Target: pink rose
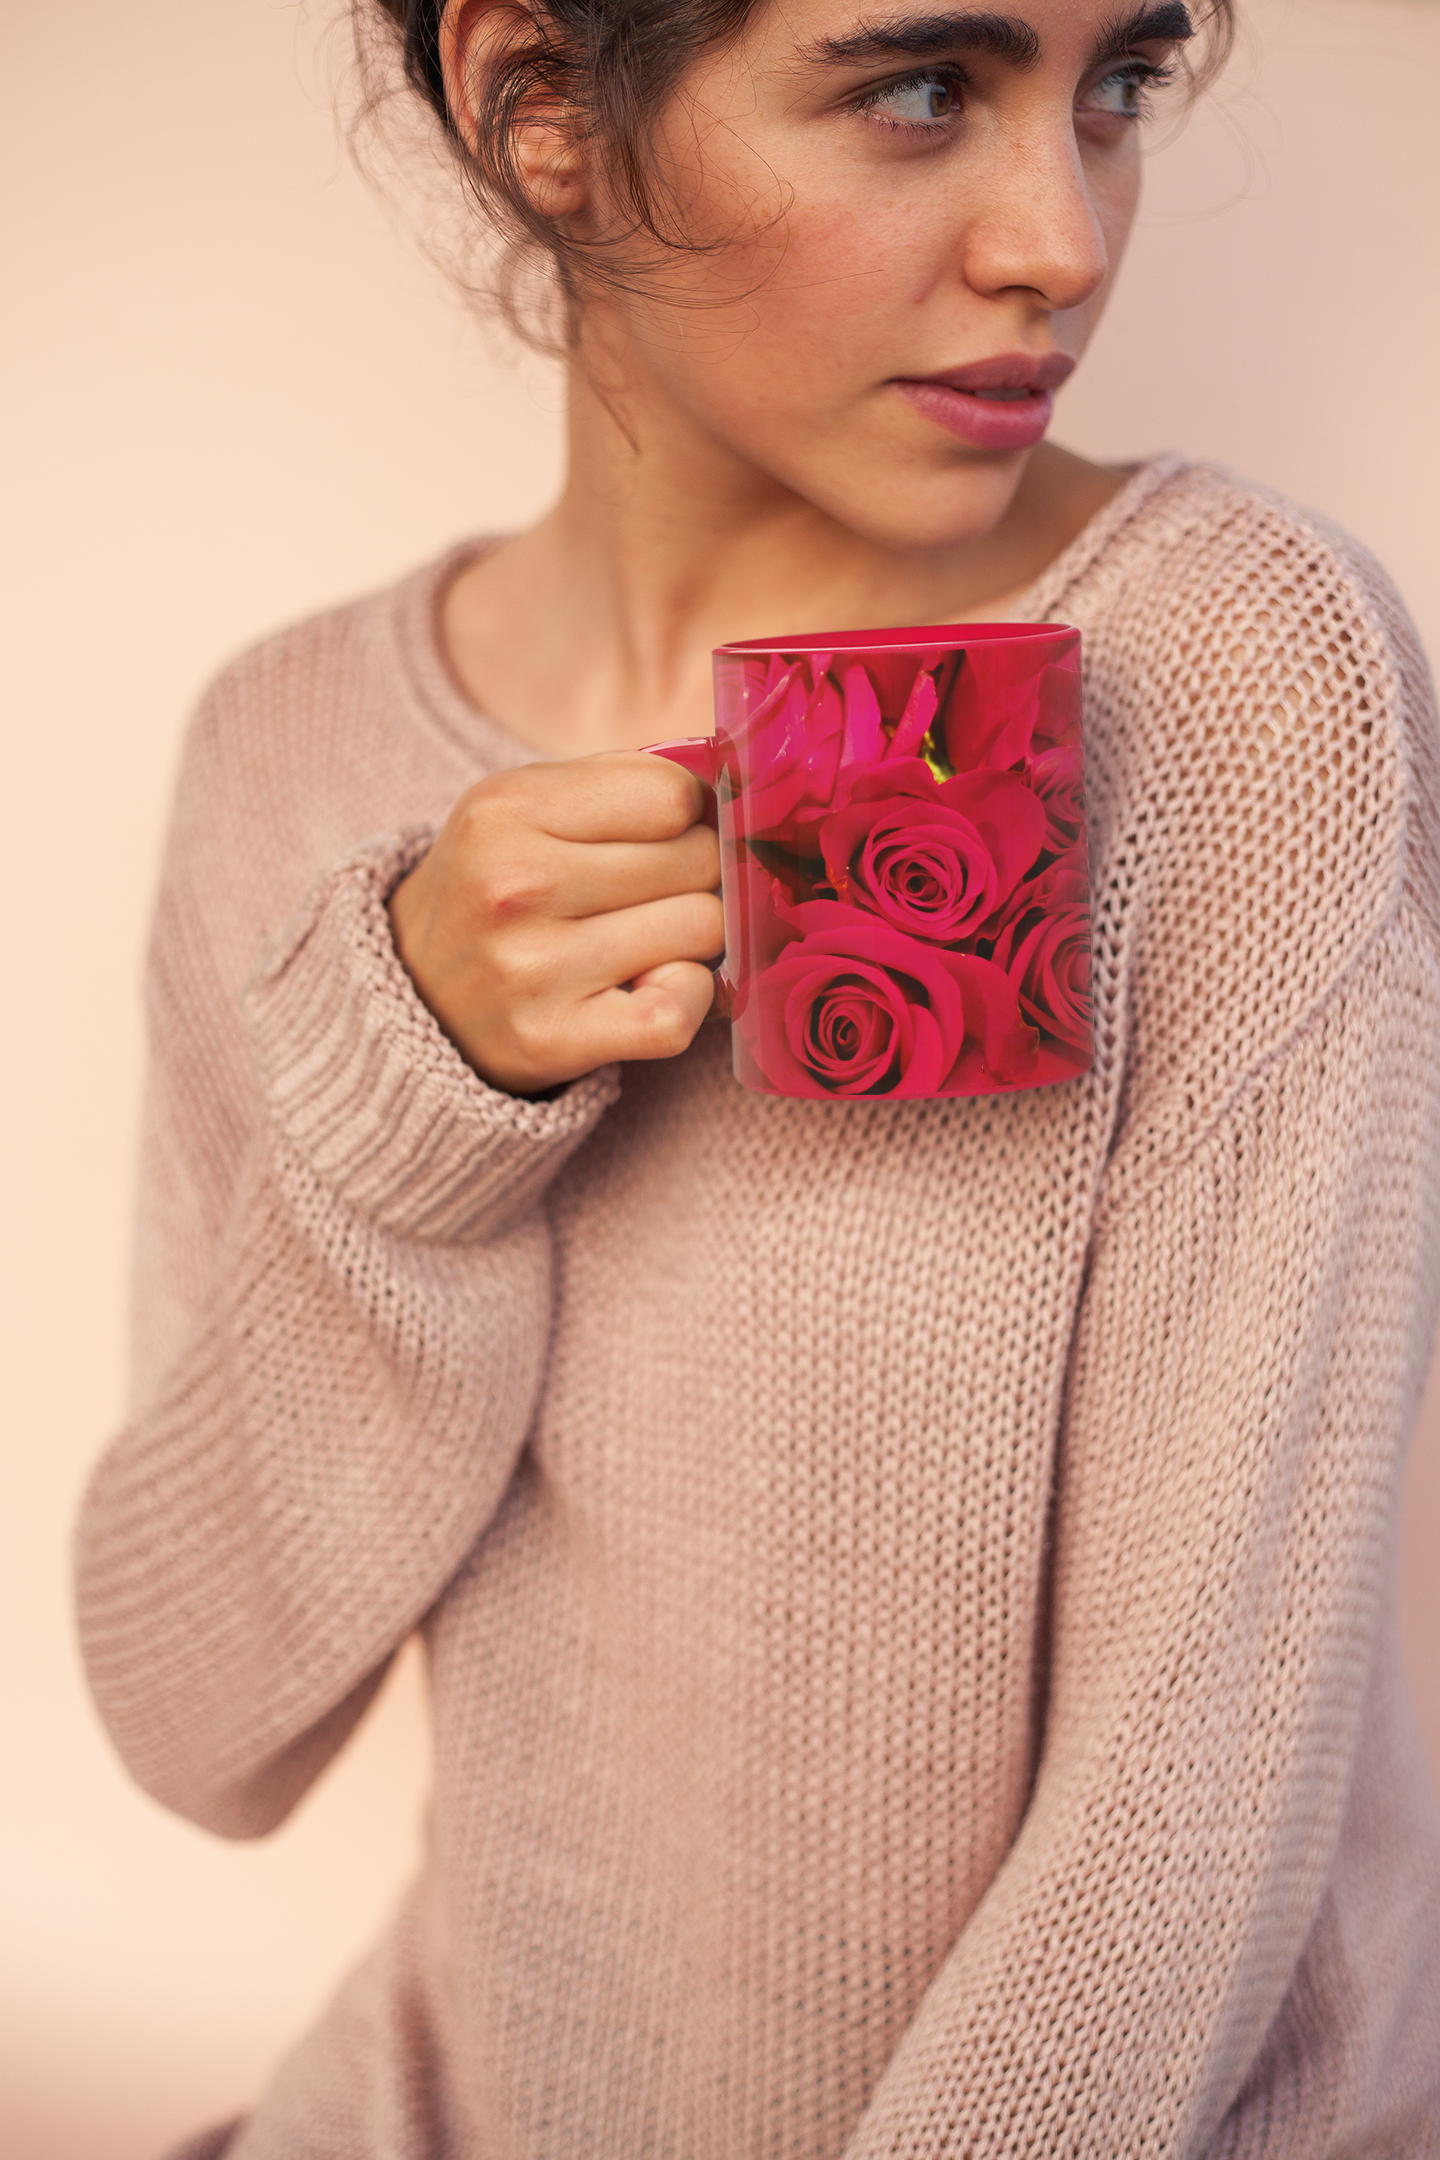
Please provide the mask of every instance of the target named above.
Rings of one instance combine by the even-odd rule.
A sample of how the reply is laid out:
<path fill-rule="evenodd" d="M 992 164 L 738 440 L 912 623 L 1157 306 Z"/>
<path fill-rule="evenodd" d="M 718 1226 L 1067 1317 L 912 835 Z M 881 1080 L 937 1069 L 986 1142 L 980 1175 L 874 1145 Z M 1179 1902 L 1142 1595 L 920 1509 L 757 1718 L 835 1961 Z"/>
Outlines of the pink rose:
<path fill-rule="evenodd" d="M 827 876 L 839 899 L 881 917 L 906 934 L 952 945 L 974 935 L 989 916 L 1000 908 L 1042 850 L 1046 813 L 1025 781 L 1003 772 L 966 773 L 939 784 L 921 759 L 895 758 L 854 781 L 848 806 L 822 821 L 819 836 Z"/>
<path fill-rule="evenodd" d="M 1014 988 L 1002 970 L 986 961 L 920 943 L 840 903 L 817 900 L 792 911 L 792 919 L 808 932 L 768 968 L 735 1020 L 737 1047 L 760 1085 L 807 1097 L 882 1095 L 895 1099 L 981 1092 L 1031 1079 L 1037 1058 L 1037 1037 L 1021 1016 Z"/>
<path fill-rule="evenodd" d="M 980 938 L 993 941 L 1006 929 L 1037 912 L 1053 913 L 1076 905 L 1088 913 L 1089 884 L 1087 855 L 1083 845 L 1068 849 L 1049 863 L 1044 870 L 1020 883 L 981 928 Z"/>
<path fill-rule="evenodd" d="M 1005 971 L 1017 994 L 1022 1014 L 1042 1031 L 1088 1061 L 1093 1051 L 1089 910 L 1082 902 L 1068 901 L 1045 914 L 1029 911 L 1017 917 L 998 939 L 993 952 L 994 963 Z"/>
<path fill-rule="evenodd" d="M 1077 845 L 1084 828 L 1083 750 L 1078 727 L 1059 743 L 1040 750 L 1025 761 L 1025 778 L 1044 806 L 1046 817 L 1045 849 L 1056 855 Z"/>

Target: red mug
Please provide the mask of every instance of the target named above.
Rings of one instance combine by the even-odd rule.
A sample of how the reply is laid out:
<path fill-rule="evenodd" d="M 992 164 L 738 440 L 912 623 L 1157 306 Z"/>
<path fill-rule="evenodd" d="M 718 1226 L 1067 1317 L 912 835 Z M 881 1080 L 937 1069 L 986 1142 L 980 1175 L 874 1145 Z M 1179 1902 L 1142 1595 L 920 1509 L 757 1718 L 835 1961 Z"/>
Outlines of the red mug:
<path fill-rule="evenodd" d="M 726 946 L 718 990 L 731 1024 L 734 1073 L 748 1089 L 805 1099 L 916 1099 L 996 1093 L 1072 1079 L 1092 1065 L 1088 881 L 1084 822 L 1079 632 L 1067 626 L 994 622 L 740 641 L 714 652 L 716 734 L 648 746 L 700 777 L 716 794 Z"/>

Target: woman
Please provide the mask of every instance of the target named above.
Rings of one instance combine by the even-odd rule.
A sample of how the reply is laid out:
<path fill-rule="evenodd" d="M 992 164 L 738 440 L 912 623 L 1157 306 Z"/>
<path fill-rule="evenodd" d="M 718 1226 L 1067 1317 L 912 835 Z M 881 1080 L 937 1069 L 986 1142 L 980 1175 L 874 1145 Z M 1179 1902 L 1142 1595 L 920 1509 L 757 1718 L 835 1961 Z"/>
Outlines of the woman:
<path fill-rule="evenodd" d="M 357 1724 L 398 1646 L 418 1627 L 428 1644 L 438 1762 L 428 1862 L 393 1927 L 244 2123 L 189 2147 L 238 2157 L 763 2155 L 1440 2155 L 1440 1836 L 1398 1670 L 1391 1593 L 1395 1496 L 1440 1285 L 1440 876 L 1433 704 L 1413 635 L 1383 576 L 1344 535 L 1225 475 L 1169 458 L 1115 472 L 1046 444 L 1051 394 L 1085 351 L 1133 216 L 1146 89 L 1183 61 L 1193 26 L 1174 0 L 1119 18 L 1100 0 L 1027 0 L 1015 15 L 842 0 L 458 0 L 410 9 L 406 54 L 520 271 L 548 261 L 571 378 L 571 470 L 559 507 L 519 539 L 461 548 L 397 588 L 274 639 L 220 679 L 191 735 L 155 935 L 136 1414 L 99 1467 L 81 1526 L 81 1613 L 96 1697 L 137 1776 L 169 1805 L 228 1835 L 279 1823 Z M 637 745 L 709 729 L 709 648 L 741 634 L 1004 616 L 1074 622 L 1084 633 L 1097 1059 L 1085 1080 L 972 1101 L 788 1103 L 737 1089 L 711 1006 L 718 860 L 695 782 Z"/>

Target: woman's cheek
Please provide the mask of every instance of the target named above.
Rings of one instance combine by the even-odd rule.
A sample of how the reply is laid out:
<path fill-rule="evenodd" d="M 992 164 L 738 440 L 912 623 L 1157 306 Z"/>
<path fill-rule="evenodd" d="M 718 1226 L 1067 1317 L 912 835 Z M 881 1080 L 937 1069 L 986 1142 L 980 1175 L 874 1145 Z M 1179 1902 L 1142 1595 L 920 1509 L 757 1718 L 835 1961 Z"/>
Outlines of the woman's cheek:
<path fill-rule="evenodd" d="M 1138 207 L 1142 174 L 1139 133 L 1132 125 L 1124 139 L 1105 154 L 1085 160 L 1092 203 L 1105 246 L 1108 267 L 1104 282 L 1091 298 L 1065 318 L 1080 331 L 1079 340 L 1065 337 L 1065 348 L 1080 357 L 1107 304 L 1129 240 Z"/>

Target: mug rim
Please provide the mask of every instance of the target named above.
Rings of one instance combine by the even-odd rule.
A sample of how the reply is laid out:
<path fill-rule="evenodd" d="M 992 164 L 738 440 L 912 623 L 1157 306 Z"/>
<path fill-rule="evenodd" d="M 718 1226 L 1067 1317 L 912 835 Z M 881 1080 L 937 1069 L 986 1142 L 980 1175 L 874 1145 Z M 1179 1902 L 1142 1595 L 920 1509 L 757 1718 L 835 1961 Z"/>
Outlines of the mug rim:
<path fill-rule="evenodd" d="M 869 650 L 946 650 L 988 640 L 1016 642 L 1026 639 L 1041 641 L 1079 637 L 1078 629 L 1069 624 L 995 622 L 953 623 L 817 633 L 730 641 L 713 649 L 713 658 L 734 654 L 797 653 Z"/>

